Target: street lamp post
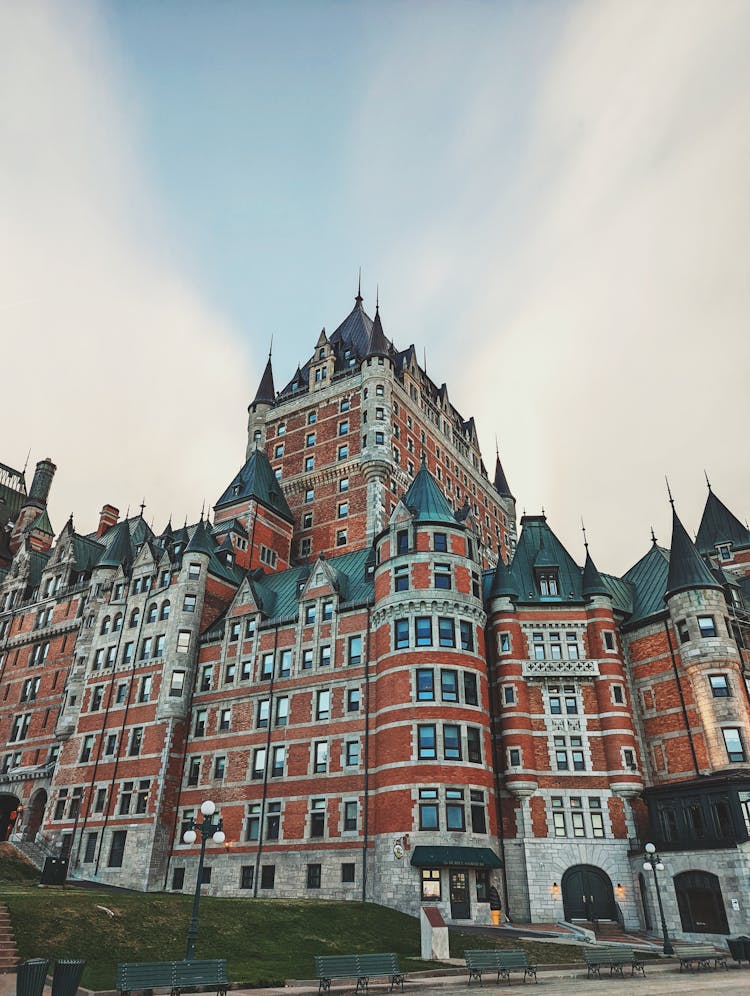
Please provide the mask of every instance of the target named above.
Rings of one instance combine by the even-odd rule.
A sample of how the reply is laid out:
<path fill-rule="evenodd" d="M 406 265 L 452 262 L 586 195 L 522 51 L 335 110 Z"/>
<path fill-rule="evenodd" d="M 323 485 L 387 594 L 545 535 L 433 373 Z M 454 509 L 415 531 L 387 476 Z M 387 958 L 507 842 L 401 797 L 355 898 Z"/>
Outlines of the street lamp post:
<path fill-rule="evenodd" d="M 656 846 L 650 842 L 645 844 L 645 860 L 643 864 L 644 871 L 653 871 L 654 878 L 654 882 L 660 915 L 663 939 L 663 953 L 666 955 L 674 955 L 674 950 L 668 932 L 665 919 L 661 895 L 658 879 L 657 871 L 663 871 L 665 867 L 656 850 Z"/>
<path fill-rule="evenodd" d="M 202 803 L 200 810 L 203 818 L 201 822 L 191 819 L 190 826 L 183 835 L 183 841 L 188 844 L 194 843 L 199 832 L 201 839 L 201 843 L 191 920 L 188 932 L 185 961 L 193 960 L 198 929 L 198 918 L 205 850 L 207 841 L 210 837 L 217 844 L 223 843 L 226 839 L 223 830 L 223 821 L 220 817 L 215 823 L 213 819 L 216 808 L 213 801 L 207 800 Z"/>

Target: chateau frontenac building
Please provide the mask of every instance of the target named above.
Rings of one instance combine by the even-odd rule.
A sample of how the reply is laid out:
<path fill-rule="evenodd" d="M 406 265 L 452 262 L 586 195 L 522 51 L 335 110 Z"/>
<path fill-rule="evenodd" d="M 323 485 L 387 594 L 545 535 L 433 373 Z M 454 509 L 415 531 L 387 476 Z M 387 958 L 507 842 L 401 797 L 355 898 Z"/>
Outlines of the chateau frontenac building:
<path fill-rule="evenodd" d="M 52 853 L 67 856 L 70 877 L 143 890 L 193 891 L 199 849 L 182 838 L 206 798 L 216 803 L 227 842 L 207 847 L 203 890 L 214 895 L 366 899 L 414 913 L 435 904 L 450 923 L 490 923 L 489 894 L 493 884 L 513 921 L 611 921 L 632 929 L 659 927 L 651 874 L 643 869 L 645 841 L 655 842 L 665 867 L 659 878 L 671 932 L 694 939 L 750 932 L 750 695 L 747 678 L 750 631 L 750 533 L 710 488 L 694 543 L 675 512 L 669 549 L 652 542 L 622 578 L 600 572 L 586 546 L 580 564 L 561 544 L 544 515 L 516 516 L 515 502 L 498 455 L 492 477 L 484 466 L 475 429 L 417 362 L 415 348 L 397 350 L 357 295 L 353 310 L 331 336 L 321 331 L 309 360 L 277 391 L 270 356 L 250 409 L 245 461 L 228 484 L 219 482 L 212 518 L 159 531 L 107 503 L 94 533 L 78 533 L 72 517 L 55 537 L 46 509 L 56 467 L 41 460 L 27 492 L 25 474 L 0 464 L 0 834 L 37 861 Z"/>

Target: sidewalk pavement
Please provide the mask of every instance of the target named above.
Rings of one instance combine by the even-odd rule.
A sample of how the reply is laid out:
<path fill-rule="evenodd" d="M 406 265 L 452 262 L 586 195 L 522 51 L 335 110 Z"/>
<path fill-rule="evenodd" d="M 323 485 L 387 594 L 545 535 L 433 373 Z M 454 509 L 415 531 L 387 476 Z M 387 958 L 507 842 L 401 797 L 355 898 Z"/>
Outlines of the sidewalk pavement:
<path fill-rule="evenodd" d="M 422 996 L 438 993 L 442 996 L 475 996 L 479 992 L 496 996 L 516 996 L 523 989 L 528 995 L 539 988 L 550 996 L 566 996 L 583 992 L 588 996 L 668 996 L 688 990 L 693 994 L 721 994 L 725 996 L 747 996 L 750 992 L 750 970 L 746 967 L 680 973 L 675 963 L 646 965 L 646 978 L 637 977 L 586 979 L 586 970 L 577 965 L 539 970 L 539 987 L 525 989 L 520 977 L 509 984 L 497 985 L 489 972 L 482 983 L 468 986 L 466 973 L 450 975 L 408 975 L 404 991 L 407 996 L 409 992 Z M 318 996 L 317 981 L 289 982 L 286 987 L 229 990 L 233 996 Z M 0 974 L 0 996 L 16 996 L 15 973 Z M 354 984 L 332 984 L 331 993 L 354 995 Z M 389 993 L 387 984 L 373 982 L 368 989 L 374 996 Z M 44 996 L 51 996 L 50 987 L 45 987 Z M 89 991 L 79 989 L 79 996 Z"/>

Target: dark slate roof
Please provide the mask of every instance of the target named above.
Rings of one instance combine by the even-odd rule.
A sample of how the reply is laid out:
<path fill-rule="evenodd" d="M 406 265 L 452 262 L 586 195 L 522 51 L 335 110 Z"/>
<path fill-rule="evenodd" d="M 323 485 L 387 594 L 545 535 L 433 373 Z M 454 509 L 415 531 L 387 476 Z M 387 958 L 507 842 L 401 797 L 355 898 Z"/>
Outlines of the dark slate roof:
<path fill-rule="evenodd" d="M 309 576 L 311 569 L 310 564 L 267 575 L 256 573 L 249 575 L 254 594 L 261 605 L 264 619 L 271 622 L 298 617 L 299 610 L 299 590 Z M 370 547 L 327 559 L 336 576 L 341 608 L 371 603 L 373 599 L 373 575 L 367 576 L 366 566 L 371 553 Z M 223 616 L 211 626 L 207 634 L 208 638 L 220 636 L 223 628 Z"/>
<path fill-rule="evenodd" d="M 213 525 L 213 535 L 217 537 L 224 534 L 232 532 L 243 538 L 248 539 L 249 535 L 247 530 L 239 518 L 232 518 Z"/>
<path fill-rule="evenodd" d="M 670 550 L 666 596 L 688 589 L 705 588 L 715 588 L 719 586 L 700 556 L 695 546 L 690 539 L 673 507 L 672 526 L 672 540 Z"/>
<path fill-rule="evenodd" d="M 594 563 L 587 548 L 582 580 L 582 587 L 583 595 L 588 598 L 598 595 L 610 596 L 610 590 L 605 584 Z"/>
<path fill-rule="evenodd" d="M 458 524 L 450 505 L 436 481 L 427 468 L 426 463 L 423 456 L 421 466 L 405 495 L 402 500 L 412 514 L 416 522 L 442 523 L 457 526 Z"/>
<path fill-rule="evenodd" d="M 131 536 L 130 520 L 124 520 L 110 528 L 99 540 L 105 547 L 105 552 L 96 565 L 102 567 L 113 567 L 122 566 L 128 568 L 134 559 L 135 555 L 134 547 Z"/>
<path fill-rule="evenodd" d="M 373 326 L 373 321 L 364 310 L 361 296 L 357 295 L 354 308 L 329 338 L 329 342 L 334 346 L 340 343 L 345 347 L 351 349 L 359 358 L 363 358 L 367 355 L 367 351 Z"/>
<path fill-rule="evenodd" d="M 90 537 L 73 533 L 72 541 L 73 551 L 77 571 L 80 573 L 88 572 L 96 566 L 105 550 L 105 545 Z"/>
<path fill-rule="evenodd" d="M 366 356 L 390 356 L 391 346 L 384 333 L 379 313 L 379 309 L 376 308 L 375 317 L 372 326 L 367 347 Z"/>
<path fill-rule="evenodd" d="M 710 489 L 708 495 L 696 539 L 696 546 L 701 553 L 714 553 L 718 543 L 730 543 L 736 547 L 745 547 L 750 546 L 750 532 Z"/>
<path fill-rule="evenodd" d="M 498 454 L 496 457 L 496 464 L 494 480 L 494 488 L 501 497 L 514 498 L 510 490 L 509 485 Z"/>
<path fill-rule="evenodd" d="M 510 565 L 506 565 L 499 557 L 495 571 L 490 592 L 490 597 L 507 597 L 515 599 L 520 595 Z"/>
<path fill-rule="evenodd" d="M 51 551 L 37 551 L 32 549 L 29 554 L 29 586 L 33 588 L 39 584 L 43 572 L 51 555 Z"/>
<path fill-rule="evenodd" d="M 519 603 L 537 602 L 583 600 L 582 581 L 582 571 L 565 549 L 548 525 L 545 515 L 532 516 L 522 516 L 521 523 L 522 529 L 511 566 L 514 582 L 519 593 Z M 543 597 L 539 594 L 535 570 L 540 567 L 556 567 L 558 572 L 559 595 Z"/>
<path fill-rule="evenodd" d="M 251 403 L 251 407 L 261 403 L 266 404 L 272 404 L 275 399 L 275 392 L 272 368 L 271 354 L 269 354 L 268 360 L 253 402 Z"/>
<path fill-rule="evenodd" d="M 217 544 L 202 518 L 196 526 L 190 539 L 185 549 L 185 553 L 204 554 L 211 557 L 217 548 Z"/>
<path fill-rule="evenodd" d="M 622 579 L 632 586 L 633 599 L 632 604 L 632 615 L 628 621 L 628 625 L 665 612 L 665 603 L 664 599 L 667 588 L 667 581 L 669 570 L 669 554 L 667 550 L 653 543 L 647 554 L 625 573 Z"/>
<path fill-rule="evenodd" d="M 254 450 L 245 464 L 222 495 L 214 507 L 218 509 L 251 498 L 255 499 L 287 520 L 293 523 L 293 517 L 267 456 L 262 450 Z"/>

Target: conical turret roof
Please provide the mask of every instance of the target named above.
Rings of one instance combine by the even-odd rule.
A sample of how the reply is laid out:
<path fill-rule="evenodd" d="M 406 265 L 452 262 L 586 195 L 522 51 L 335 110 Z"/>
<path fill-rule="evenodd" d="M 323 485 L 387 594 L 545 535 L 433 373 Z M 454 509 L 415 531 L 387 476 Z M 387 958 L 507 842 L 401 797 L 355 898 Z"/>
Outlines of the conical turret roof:
<path fill-rule="evenodd" d="M 388 356 L 390 353 L 390 345 L 384 333 L 379 313 L 379 309 L 376 309 L 375 317 L 372 326 L 369 337 L 366 356 Z"/>
<path fill-rule="evenodd" d="M 750 532 L 739 520 L 710 489 L 704 509 L 696 540 L 696 546 L 701 553 L 715 553 L 717 545 L 721 543 L 730 543 L 737 547 L 745 547 L 750 546 Z"/>
<path fill-rule="evenodd" d="M 292 523 L 293 517 L 268 458 L 262 450 L 254 450 L 242 468 L 234 478 L 215 506 L 216 509 L 248 499 L 254 498 Z"/>
<path fill-rule="evenodd" d="M 510 490 L 508 482 L 500 460 L 499 453 L 496 456 L 496 464 L 494 480 L 494 488 L 501 497 L 515 499 Z"/>
<path fill-rule="evenodd" d="M 591 557 L 587 546 L 582 581 L 582 590 L 584 597 L 589 598 L 598 595 L 611 595 L 603 580 Z"/>
<path fill-rule="evenodd" d="M 515 581 L 510 564 L 506 565 L 501 558 L 499 558 L 494 575 L 490 593 L 491 597 L 501 597 L 516 598 L 520 595 Z"/>
<path fill-rule="evenodd" d="M 105 567 L 115 567 L 122 566 L 127 569 L 132 562 L 135 555 L 131 539 L 130 525 L 129 520 L 123 520 L 112 528 L 100 541 L 106 543 L 106 551 L 96 566 Z"/>
<path fill-rule="evenodd" d="M 672 537 L 669 559 L 669 568 L 665 598 L 684 590 L 699 588 L 715 588 L 720 587 L 700 556 L 696 548 L 692 543 L 673 506 Z"/>
<path fill-rule="evenodd" d="M 202 518 L 195 528 L 194 532 L 187 545 L 185 553 L 199 553 L 211 556 L 216 548 L 216 543 L 206 526 Z"/>
<path fill-rule="evenodd" d="M 436 481 L 427 468 L 425 459 L 423 455 L 421 467 L 403 498 L 403 501 L 416 521 L 449 524 L 455 527 L 458 525 L 450 505 Z"/>
<path fill-rule="evenodd" d="M 275 392 L 272 367 L 271 353 L 269 352 L 268 359 L 255 397 L 251 404 L 251 407 L 261 404 L 273 404 L 275 397 Z"/>

